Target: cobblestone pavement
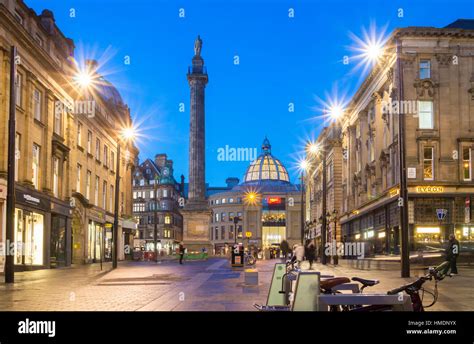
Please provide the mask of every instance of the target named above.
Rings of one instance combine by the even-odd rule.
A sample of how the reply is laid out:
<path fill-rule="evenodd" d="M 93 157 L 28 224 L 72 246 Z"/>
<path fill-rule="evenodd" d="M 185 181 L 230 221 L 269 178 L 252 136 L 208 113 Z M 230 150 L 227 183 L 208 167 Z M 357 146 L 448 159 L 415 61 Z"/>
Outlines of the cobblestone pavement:
<path fill-rule="evenodd" d="M 259 287 L 246 287 L 242 285 L 244 277 L 242 270 L 234 270 L 229 267 L 228 259 L 212 258 L 207 261 L 191 261 L 181 266 L 175 261 L 165 261 L 160 264 L 144 262 L 121 262 L 118 269 L 111 271 L 110 263 L 104 265 L 103 270 L 96 264 L 63 269 L 34 271 L 17 273 L 15 285 L 0 284 L 0 310 L 11 310 L 36 311 L 40 310 L 117 311 L 240 311 L 253 310 L 252 303 L 265 303 L 275 261 L 258 261 Z M 443 280 L 439 286 L 439 300 L 432 310 L 474 310 L 474 294 L 472 290 L 474 279 L 474 269 L 460 267 L 460 275 Z M 364 271 L 341 267 L 322 266 L 318 264 L 313 268 L 325 274 L 350 277 L 355 276 L 380 279 L 381 283 L 370 289 L 370 292 L 384 292 L 415 279 L 423 271 L 412 271 L 412 279 L 402 279 L 396 271 Z"/>

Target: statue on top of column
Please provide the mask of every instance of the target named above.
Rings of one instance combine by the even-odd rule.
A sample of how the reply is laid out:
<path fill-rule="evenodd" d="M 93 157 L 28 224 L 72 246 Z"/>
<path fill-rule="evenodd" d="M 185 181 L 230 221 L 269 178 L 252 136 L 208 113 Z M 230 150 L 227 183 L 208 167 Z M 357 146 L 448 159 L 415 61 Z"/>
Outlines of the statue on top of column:
<path fill-rule="evenodd" d="M 194 48 L 195 56 L 200 56 L 201 54 L 202 45 L 202 41 L 199 35 L 198 35 L 196 39 L 194 44 Z"/>

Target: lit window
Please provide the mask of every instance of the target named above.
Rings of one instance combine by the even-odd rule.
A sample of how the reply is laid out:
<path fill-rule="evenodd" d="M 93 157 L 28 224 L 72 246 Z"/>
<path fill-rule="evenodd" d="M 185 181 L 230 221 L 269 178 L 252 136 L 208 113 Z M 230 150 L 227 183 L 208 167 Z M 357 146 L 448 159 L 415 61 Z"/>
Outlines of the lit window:
<path fill-rule="evenodd" d="M 421 60 L 419 66 L 420 79 L 428 79 L 431 77 L 430 74 L 431 68 L 430 63 L 431 65 L 430 60 Z"/>
<path fill-rule="evenodd" d="M 165 215 L 165 224 L 171 224 L 171 216 L 167 215 L 166 217 Z"/>
<path fill-rule="evenodd" d="M 468 147 L 463 147 L 462 154 L 463 154 L 462 158 L 462 162 L 463 166 L 462 165 L 463 173 L 463 179 L 466 181 L 470 181 L 472 178 L 471 172 L 472 168 L 472 150 Z"/>
<path fill-rule="evenodd" d="M 433 147 L 424 147 L 423 156 L 423 172 L 424 180 L 434 180 L 434 158 L 433 160 L 434 151 Z"/>
<path fill-rule="evenodd" d="M 418 112 L 419 120 L 419 129 L 432 129 L 434 128 L 433 111 L 433 102 L 431 101 L 420 101 L 418 102 L 418 106 L 419 114 Z"/>

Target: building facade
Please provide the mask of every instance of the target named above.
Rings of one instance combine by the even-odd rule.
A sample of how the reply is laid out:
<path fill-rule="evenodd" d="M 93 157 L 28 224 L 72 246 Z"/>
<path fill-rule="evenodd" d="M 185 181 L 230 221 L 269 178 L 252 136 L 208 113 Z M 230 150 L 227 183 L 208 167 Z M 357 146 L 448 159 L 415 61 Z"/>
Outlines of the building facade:
<path fill-rule="evenodd" d="M 135 251 L 140 252 L 154 252 L 155 238 L 155 229 L 156 231 L 157 250 L 160 255 L 167 255 L 174 254 L 179 244 L 183 239 L 183 218 L 180 211 L 184 202 L 183 194 L 184 182 L 184 176 L 178 184 L 173 175 L 173 161 L 167 159 L 167 154 L 157 154 L 154 161 L 148 159 L 139 165 L 134 174 L 133 181 L 133 212 L 135 219 L 138 224 L 138 234 L 135 240 Z"/>
<path fill-rule="evenodd" d="M 474 28 L 471 20 L 459 20 L 443 28 L 413 27 L 394 30 L 384 47 L 383 54 L 352 99 L 339 125 L 342 129 L 340 137 L 341 147 L 339 155 L 342 162 L 341 177 L 342 196 L 339 208 L 342 242 L 365 242 L 366 255 L 381 254 L 400 254 L 400 236 L 399 185 L 400 181 L 399 154 L 399 117 L 405 116 L 405 157 L 408 188 L 409 246 L 412 251 L 438 249 L 444 245 L 451 233 L 455 233 L 463 249 L 470 248 L 474 240 L 474 228 L 472 202 L 474 191 L 473 173 L 474 123 Z"/>
<path fill-rule="evenodd" d="M 17 46 L 16 100 L 15 175 L 16 201 L 14 239 L 16 248 L 14 263 L 18 269 L 48 268 L 92 261 L 100 256 L 94 250 L 99 246 L 103 257 L 107 248 L 105 244 L 97 244 L 98 238 L 104 241 L 107 236 L 104 229 L 97 229 L 96 224 L 104 228 L 112 213 L 110 190 L 115 184 L 115 166 L 117 139 L 117 123 L 131 124 L 130 114 L 114 87 L 104 80 L 95 91 L 84 95 L 75 84 L 74 47 L 73 41 L 65 37 L 55 23 L 53 14 L 45 9 L 39 16 L 22 1 L 2 0 L 0 4 L 0 57 L 2 62 L 0 76 L 0 141 L 8 143 L 8 128 L 10 68 L 10 46 Z M 120 235 L 122 249 L 127 240 L 125 234 L 134 224 L 126 219 L 131 218 L 131 174 L 134 158 L 139 152 L 131 144 L 127 149 L 131 164 L 127 163 L 122 155 L 121 172 L 121 212 Z M 6 199 L 8 152 L 6 143 L 0 150 L 0 188 L 1 240 L 5 245 Z M 98 177 L 100 187 L 104 185 L 107 194 L 102 193 L 95 183 Z M 121 255 L 123 259 L 124 250 L 120 249 Z"/>
<path fill-rule="evenodd" d="M 268 254 L 269 249 L 278 247 L 284 239 L 291 245 L 301 242 L 301 193 L 299 187 L 291 183 L 285 166 L 276 158 L 272 155 L 270 141 L 266 138 L 263 143 L 261 153 L 257 159 L 252 162 L 245 173 L 243 182 L 239 184 L 237 178 L 228 178 L 227 183 L 227 190 L 214 193 L 209 196 L 209 205 L 212 210 L 212 218 L 209 229 L 209 235 L 215 254 L 226 254 L 234 243 L 244 243 L 264 252 L 262 254 Z M 238 221 L 234 222 L 236 216 Z"/>

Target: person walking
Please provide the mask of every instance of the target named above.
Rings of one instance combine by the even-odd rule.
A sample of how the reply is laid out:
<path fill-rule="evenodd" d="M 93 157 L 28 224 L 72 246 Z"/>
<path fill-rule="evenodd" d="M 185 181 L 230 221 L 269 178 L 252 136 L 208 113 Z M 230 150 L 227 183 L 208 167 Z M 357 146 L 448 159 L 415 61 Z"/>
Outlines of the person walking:
<path fill-rule="evenodd" d="M 316 258 L 316 248 L 312 241 L 308 239 L 306 242 L 305 248 L 305 252 L 306 260 L 308 260 L 310 265 L 309 269 L 312 270 L 312 267 L 314 262 Z"/>
<path fill-rule="evenodd" d="M 179 246 L 179 253 L 180 257 L 179 260 L 179 264 L 181 264 L 182 266 L 185 252 L 185 248 L 182 242 L 181 242 Z"/>
<path fill-rule="evenodd" d="M 290 248 L 289 243 L 285 240 L 283 240 L 280 245 L 280 248 L 283 255 L 283 259 L 285 260 L 288 259 L 288 256 L 291 251 Z"/>
<path fill-rule="evenodd" d="M 448 246 L 446 250 L 446 260 L 450 262 L 450 273 L 453 274 L 458 274 L 456 262 L 459 254 L 460 248 L 459 242 L 456 238 L 454 234 L 450 234 L 449 239 Z"/>
<path fill-rule="evenodd" d="M 301 263 L 303 262 L 305 254 L 305 247 L 301 244 L 296 244 L 292 247 L 294 248 L 293 253 L 293 254 L 295 257 L 299 267 L 301 267 Z"/>

